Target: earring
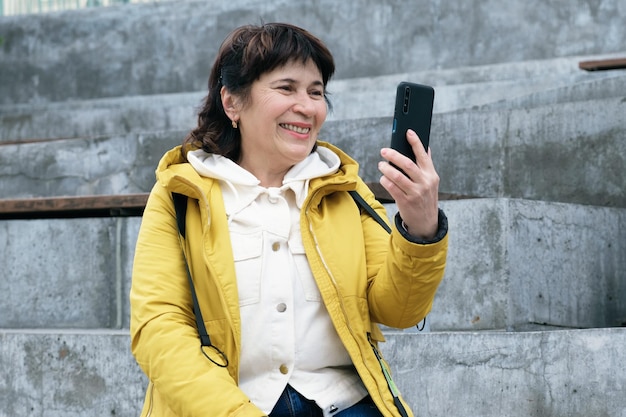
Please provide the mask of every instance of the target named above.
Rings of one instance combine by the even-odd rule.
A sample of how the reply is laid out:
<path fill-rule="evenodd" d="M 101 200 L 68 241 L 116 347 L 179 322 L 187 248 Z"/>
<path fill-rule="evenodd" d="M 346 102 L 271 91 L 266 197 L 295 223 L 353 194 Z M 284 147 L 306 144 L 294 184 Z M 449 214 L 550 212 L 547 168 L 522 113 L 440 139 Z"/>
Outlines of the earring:
<path fill-rule="evenodd" d="M 234 129 L 237 129 L 238 127 L 237 121 L 233 120 L 232 119 L 231 124 Z"/>

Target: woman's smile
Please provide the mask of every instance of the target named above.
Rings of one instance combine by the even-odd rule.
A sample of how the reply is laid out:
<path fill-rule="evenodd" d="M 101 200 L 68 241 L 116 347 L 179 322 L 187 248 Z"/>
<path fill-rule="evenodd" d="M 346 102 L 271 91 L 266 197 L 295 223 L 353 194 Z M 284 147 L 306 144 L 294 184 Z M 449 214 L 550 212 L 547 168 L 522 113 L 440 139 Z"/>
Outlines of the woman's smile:
<path fill-rule="evenodd" d="M 280 126 L 285 129 L 296 133 L 302 135 L 308 135 L 311 129 L 310 127 L 299 126 L 295 124 L 283 123 L 281 123 Z"/>
<path fill-rule="evenodd" d="M 233 111 L 230 117 L 239 121 L 239 128 L 241 135 L 241 156 L 238 163 L 258 178 L 264 186 L 282 184 L 282 177 L 291 167 L 305 159 L 311 152 L 318 138 L 318 134 L 326 118 L 327 106 L 322 76 L 316 64 L 310 60 L 305 62 L 293 61 L 264 74 L 252 84 L 249 98 L 245 102 L 232 97 L 225 100 L 227 106 L 232 102 Z"/>

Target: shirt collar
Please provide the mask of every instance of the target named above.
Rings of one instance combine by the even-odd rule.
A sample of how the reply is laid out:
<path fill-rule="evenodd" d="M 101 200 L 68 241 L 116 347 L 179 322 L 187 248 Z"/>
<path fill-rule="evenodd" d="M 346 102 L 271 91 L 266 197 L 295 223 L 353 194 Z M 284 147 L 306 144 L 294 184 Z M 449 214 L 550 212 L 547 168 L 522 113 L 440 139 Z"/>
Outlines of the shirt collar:
<path fill-rule="evenodd" d="M 270 195 L 283 193 L 290 189 L 294 192 L 296 204 L 300 209 L 307 195 L 309 182 L 312 179 L 335 173 L 340 165 L 340 158 L 329 148 L 319 147 L 302 161 L 292 167 L 285 176 L 281 187 L 264 187 L 260 185 L 260 181 L 251 173 L 224 156 L 207 153 L 200 149 L 188 152 L 187 159 L 199 175 L 219 180 L 224 185 L 223 192 L 226 209 L 229 215 L 240 211 L 256 200 L 259 195 L 266 193 Z"/>

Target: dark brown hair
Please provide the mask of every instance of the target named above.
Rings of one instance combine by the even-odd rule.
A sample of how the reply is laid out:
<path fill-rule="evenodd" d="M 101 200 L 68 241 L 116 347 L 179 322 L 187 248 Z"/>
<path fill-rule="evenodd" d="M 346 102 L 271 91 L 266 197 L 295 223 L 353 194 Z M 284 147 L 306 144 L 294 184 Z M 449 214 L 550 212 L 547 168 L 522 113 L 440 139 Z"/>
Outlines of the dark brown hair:
<path fill-rule="evenodd" d="M 320 71 L 325 88 L 335 69 L 333 56 L 323 42 L 304 29 L 289 24 L 279 23 L 269 23 L 258 26 L 249 25 L 240 27 L 231 32 L 222 43 L 210 74 L 208 84 L 208 92 L 198 116 L 198 126 L 185 137 L 182 150 L 184 159 L 188 150 L 200 148 L 209 153 L 219 154 L 236 161 L 240 158 L 241 139 L 239 130 L 232 127 L 222 105 L 220 93 L 222 86 L 245 101 L 249 98 L 252 84 L 264 74 L 293 61 L 305 63 L 311 59 Z M 325 101 L 330 105 L 324 88 Z"/>

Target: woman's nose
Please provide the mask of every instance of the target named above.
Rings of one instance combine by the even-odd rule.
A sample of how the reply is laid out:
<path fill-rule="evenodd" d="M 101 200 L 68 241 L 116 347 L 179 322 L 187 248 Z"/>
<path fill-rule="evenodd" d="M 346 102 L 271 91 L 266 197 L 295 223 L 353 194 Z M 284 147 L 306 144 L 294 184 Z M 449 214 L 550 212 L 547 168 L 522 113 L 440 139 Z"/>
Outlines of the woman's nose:
<path fill-rule="evenodd" d="M 316 100 L 312 98 L 308 94 L 299 94 L 297 97 L 296 102 L 293 107 L 294 112 L 297 112 L 307 116 L 313 116 L 316 111 Z"/>

